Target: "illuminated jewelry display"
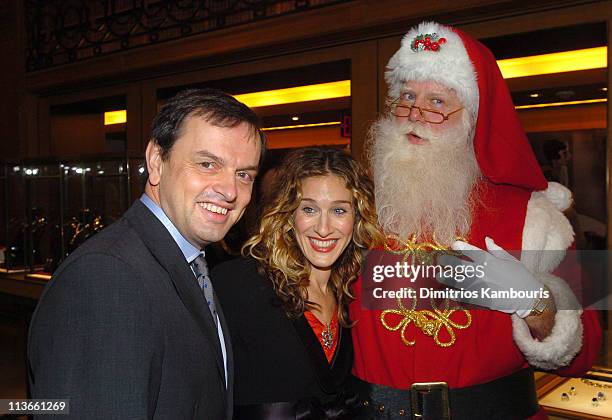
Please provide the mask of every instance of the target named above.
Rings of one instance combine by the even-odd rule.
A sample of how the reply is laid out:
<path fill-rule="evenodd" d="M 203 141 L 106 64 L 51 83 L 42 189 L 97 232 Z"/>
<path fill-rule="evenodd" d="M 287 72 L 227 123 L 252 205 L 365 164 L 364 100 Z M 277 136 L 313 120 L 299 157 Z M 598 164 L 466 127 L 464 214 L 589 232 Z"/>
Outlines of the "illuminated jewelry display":
<path fill-rule="evenodd" d="M 601 384 L 590 380 L 585 378 L 581 378 L 580 381 L 586 384 L 597 388 L 612 389 L 612 385 L 608 384 Z"/>
<path fill-rule="evenodd" d="M 543 395 L 538 398 L 539 404 L 547 410 L 548 414 L 559 415 L 559 418 L 573 418 L 612 419 L 612 404 L 610 401 L 608 388 L 612 388 L 612 382 L 608 382 L 612 377 L 612 370 L 606 370 L 602 369 L 586 373 L 587 378 L 572 378 L 568 379 L 560 378 L 553 378 L 552 383 L 551 392 L 547 391 Z"/>

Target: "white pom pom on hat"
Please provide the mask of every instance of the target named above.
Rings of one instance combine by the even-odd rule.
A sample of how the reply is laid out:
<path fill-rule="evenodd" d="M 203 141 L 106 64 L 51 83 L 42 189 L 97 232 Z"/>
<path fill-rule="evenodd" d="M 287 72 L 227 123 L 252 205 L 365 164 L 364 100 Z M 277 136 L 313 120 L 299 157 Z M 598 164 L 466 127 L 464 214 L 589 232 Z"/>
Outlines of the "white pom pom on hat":
<path fill-rule="evenodd" d="M 454 90 L 463 104 L 475 120 L 478 113 L 479 95 L 476 72 L 460 37 L 449 27 L 433 22 L 424 22 L 411 29 L 403 38 L 400 49 L 389 60 L 385 74 L 385 79 L 389 87 L 388 96 L 393 99 L 398 97 L 405 80 L 428 81 L 434 81 Z M 424 50 L 413 51 L 412 44 L 418 35 L 436 34 L 440 38 L 445 38 L 446 42 L 439 45 L 438 51 Z"/>
<path fill-rule="evenodd" d="M 544 195 L 553 203 L 558 210 L 563 211 L 567 210 L 571 206 L 572 202 L 572 194 L 570 190 L 561 184 L 556 182 L 549 182 L 547 189 L 543 191 Z"/>

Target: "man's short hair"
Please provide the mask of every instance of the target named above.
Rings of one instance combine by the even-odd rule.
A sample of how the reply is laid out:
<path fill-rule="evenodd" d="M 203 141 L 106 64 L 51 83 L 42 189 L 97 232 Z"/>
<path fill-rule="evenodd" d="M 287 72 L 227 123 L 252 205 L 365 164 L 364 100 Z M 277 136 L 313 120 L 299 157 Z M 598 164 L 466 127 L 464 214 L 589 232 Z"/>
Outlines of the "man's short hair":
<path fill-rule="evenodd" d="M 212 125 L 220 127 L 232 128 L 246 122 L 253 130 L 253 137 L 258 138 L 261 143 L 261 154 L 259 162 L 261 163 L 265 149 L 265 136 L 260 127 L 260 121 L 257 115 L 247 106 L 228 94 L 216 89 L 206 88 L 204 89 L 190 89 L 179 92 L 166 103 L 155 117 L 152 123 L 151 135 L 152 139 L 161 149 L 162 160 L 167 158 L 176 140 L 180 137 L 184 120 L 190 116 L 200 117 Z"/>

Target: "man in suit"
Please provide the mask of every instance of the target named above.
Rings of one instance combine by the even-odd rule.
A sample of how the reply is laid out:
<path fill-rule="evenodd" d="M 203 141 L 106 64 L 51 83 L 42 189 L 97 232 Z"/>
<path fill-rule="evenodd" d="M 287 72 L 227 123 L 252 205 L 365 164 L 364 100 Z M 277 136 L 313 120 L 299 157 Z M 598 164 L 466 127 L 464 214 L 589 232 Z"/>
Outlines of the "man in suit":
<path fill-rule="evenodd" d="M 40 300 L 31 322 L 28 350 L 31 398 L 70 399 L 70 419 L 215 419 L 232 418 L 233 362 L 226 322 L 214 296 L 203 257 L 205 246 L 220 240 L 240 218 L 250 200 L 253 184 L 264 147 L 264 137 L 258 128 L 258 119 L 250 109 L 230 96 L 215 90 L 191 90 L 180 93 L 166 104 L 154 119 L 151 139 L 145 152 L 149 176 L 144 195 L 132 205 L 122 218 L 79 248 L 58 268 Z"/>

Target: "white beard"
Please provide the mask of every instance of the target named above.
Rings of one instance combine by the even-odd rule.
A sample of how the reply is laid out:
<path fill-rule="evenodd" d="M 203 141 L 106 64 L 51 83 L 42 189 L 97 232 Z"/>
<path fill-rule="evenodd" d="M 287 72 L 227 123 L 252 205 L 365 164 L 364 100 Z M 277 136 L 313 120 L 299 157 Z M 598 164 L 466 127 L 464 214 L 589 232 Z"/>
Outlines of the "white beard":
<path fill-rule="evenodd" d="M 379 222 L 386 233 L 395 233 L 405 240 L 416 234 L 417 240 L 429 240 L 433 238 L 441 244 L 450 245 L 457 236 L 466 236 L 470 230 L 473 202 L 478 194 L 471 194 L 480 177 L 480 171 L 474 154 L 471 140 L 472 136 L 468 121 L 464 120 L 460 127 L 447 133 L 435 134 L 421 124 L 408 121 L 401 124 L 389 117 L 381 117 L 371 129 L 369 140 L 369 156 L 374 176 L 376 204 Z M 423 139 L 427 140 L 426 144 L 418 145 L 409 143 L 407 136 L 411 131 Z"/>

